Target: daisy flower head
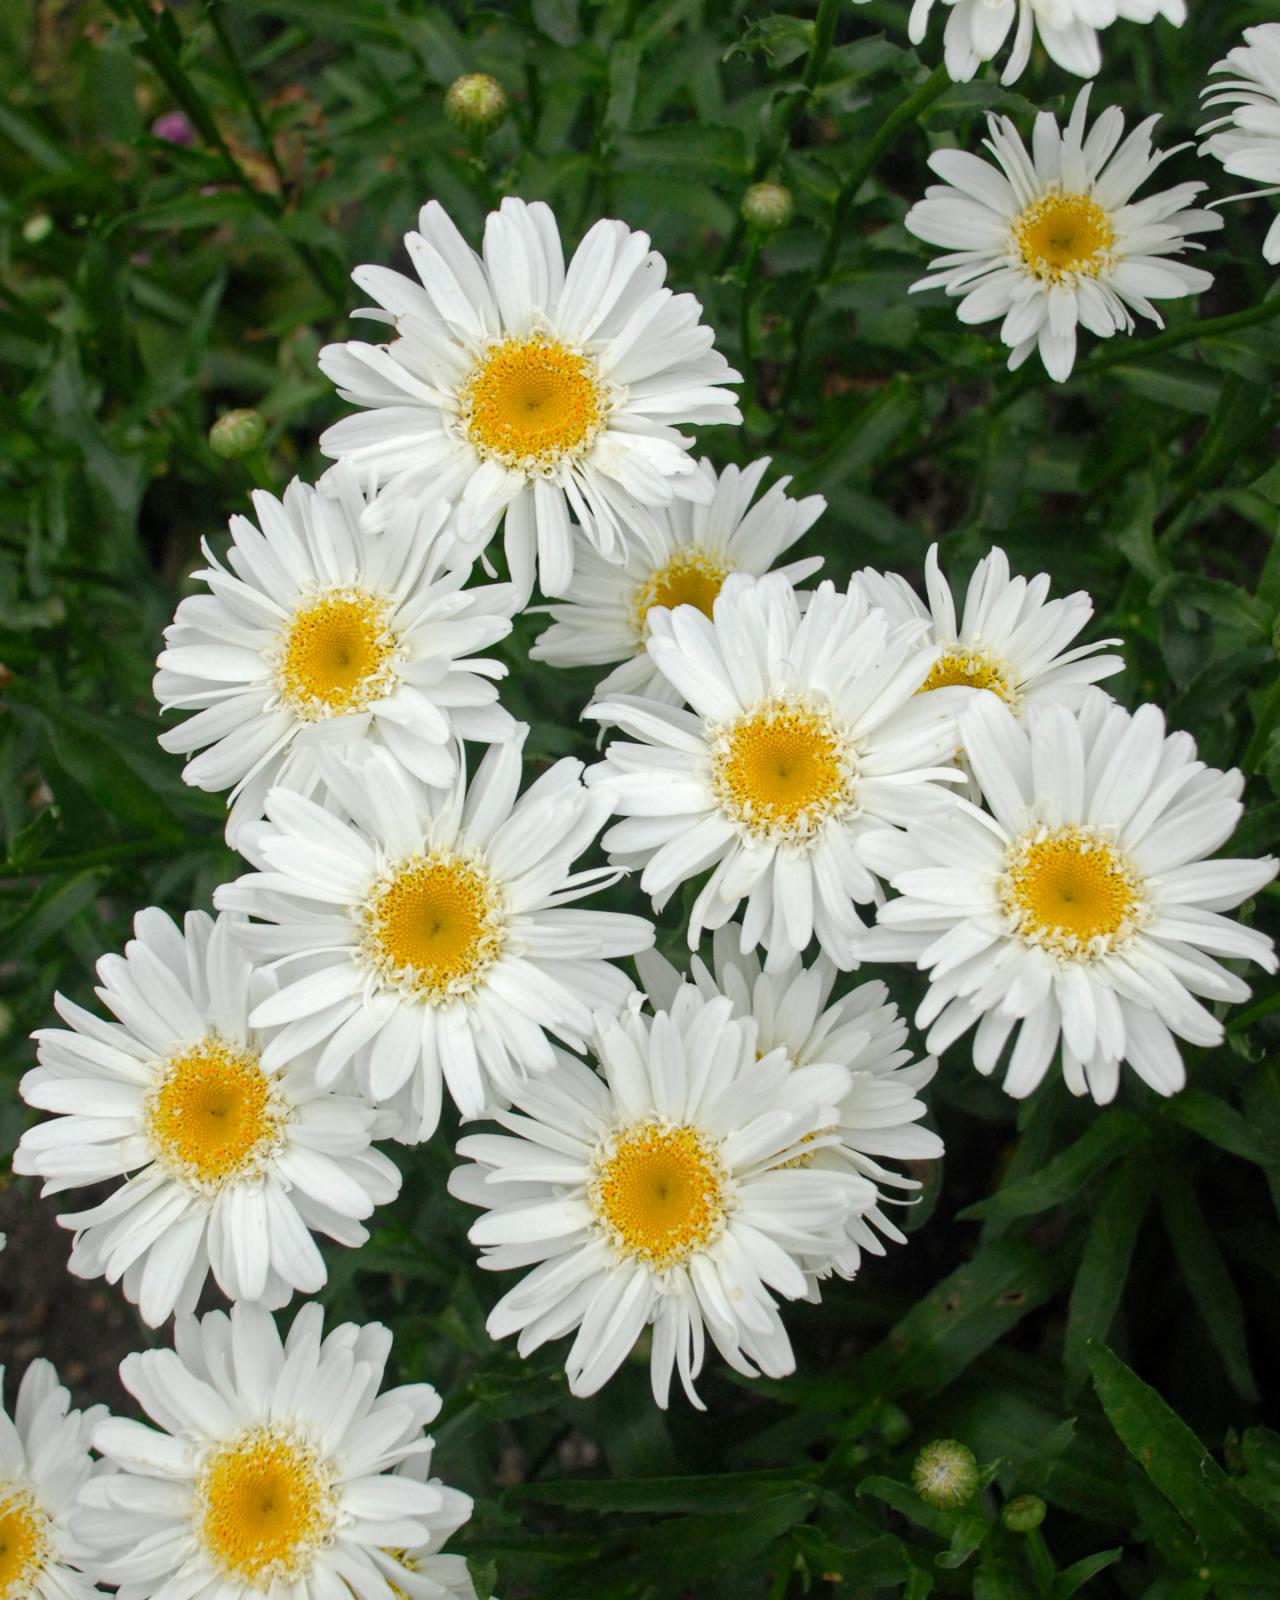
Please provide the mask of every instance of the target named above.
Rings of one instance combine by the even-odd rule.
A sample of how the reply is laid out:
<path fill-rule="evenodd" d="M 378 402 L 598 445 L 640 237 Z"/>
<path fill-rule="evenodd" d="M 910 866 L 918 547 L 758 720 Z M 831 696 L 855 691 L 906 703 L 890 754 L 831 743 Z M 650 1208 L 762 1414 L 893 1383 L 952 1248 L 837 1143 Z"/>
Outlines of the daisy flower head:
<path fill-rule="evenodd" d="M 250 1026 L 249 1015 L 277 987 L 274 975 L 257 969 L 237 937 L 237 919 L 190 912 L 180 930 L 163 911 L 139 911 L 123 955 L 106 955 L 98 962 L 99 999 L 118 1021 L 105 1021 L 58 995 L 54 1005 L 67 1027 L 38 1030 L 38 1064 L 19 1085 L 27 1103 L 56 1115 L 24 1133 L 13 1159 L 14 1172 L 44 1178 L 43 1195 L 127 1176 L 127 1180 L 93 1208 L 57 1218 L 76 1234 L 68 1268 L 77 1276 L 119 1281 L 150 1326 L 192 1309 L 209 1273 L 228 1297 L 282 1306 L 294 1292 L 313 1293 L 326 1283 L 326 1268 L 311 1233 L 357 1247 L 369 1237 L 361 1222 L 400 1191 L 399 1170 L 370 1143 L 390 1132 L 390 1118 L 380 1118 L 360 1100 L 317 1088 L 309 1059 L 269 1063 L 270 1034 Z"/>
<path fill-rule="evenodd" d="M 929 974 L 929 990 L 915 1020 L 938 1055 L 974 1025 L 973 1061 L 982 1073 L 992 1073 L 1016 1028 L 1003 1088 L 1019 1099 L 1036 1089 L 1059 1050 L 1067 1088 L 1106 1104 L 1117 1092 L 1121 1062 L 1127 1061 L 1154 1091 L 1168 1096 L 1183 1087 L 1186 1073 L 1175 1038 L 1206 1047 L 1221 1043 L 1224 1026 L 1201 1000 L 1235 1002 L 1249 997 L 1248 986 L 1215 958 L 1245 958 L 1274 973 L 1277 962 L 1270 939 L 1224 915 L 1275 877 L 1276 860 L 1204 859 L 1227 841 L 1241 814 L 1242 774 L 1205 767 L 1187 733 L 1167 734 L 1161 710 L 1148 704 L 1133 714 L 1093 689 L 1078 712 L 1044 706 L 1020 724 L 994 695 L 978 696 L 960 719 L 961 736 L 989 810 L 956 799 L 950 817 L 923 820 L 900 835 L 877 835 L 867 850 L 897 891 L 859 952 L 867 959 L 913 960 Z"/>
<path fill-rule="evenodd" d="M 586 779 L 623 817 L 603 838 L 616 864 L 643 868 L 641 884 L 660 910 L 680 883 L 713 867 L 690 912 L 689 945 L 729 921 L 745 898 L 740 940 L 744 951 L 763 945 L 773 972 L 802 952 L 813 937 L 842 971 L 855 963 L 853 945 L 863 926 L 855 906 L 876 900 L 880 886 L 861 858 L 861 840 L 874 829 L 896 826 L 939 801 L 938 782 L 962 781 L 957 769 L 942 766 L 955 749 L 956 691 L 916 696 L 938 654 L 921 619 L 894 624 L 855 587 L 843 594 L 828 581 L 802 600 L 780 573 L 758 579 L 737 573 L 726 579 L 708 617 L 691 604 L 650 614 L 649 656 L 690 709 L 678 709 L 653 697 L 616 696 L 588 707 L 585 715 L 616 725 L 640 743 L 614 739 Z"/>
<path fill-rule="evenodd" d="M 1244 44 L 1236 46 L 1210 69 L 1212 73 L 1227 75 L 1202 91 L 1206 107 L 1231 108 L 1199 131 L 1211 135 L 1201 146 L 1201 152 L 1220 161 L 1228 173 L 1265 185 L 1258 193 L 1264 195 L 1280 192 L 1280 23 L 1264 23 L 1244 30 Z M 1262 251 L 1269 263 L 1280 264 L 1280 215 L 1269 229 Z"/>
<path fill-rule="evenodd" d="M 835 1251 L 844 1216 L 869 1186 L 851 1172 L 829 1171 L 796 1160 L 827 1139 L 850 1081 L 844 1069 L 828 1062 L 793 1070 L 781 1049 L 757 1059 L 757 1028 L 750 1019 L 734 1020 L 727 998 L 707 1000 L 685 985 L 667 1010 L 645 1017 L 636 1002 L 620 1013 L 598 1015 L 594 1048 L 603 1076 L 563 1053 L 554 1073 L 528 1082 L 515 1097 L 516 1113 L 497 1115 L 506 1135 L 468 1135 L 457 1148 L 470 1164 L 453 1170 L 448 1187 L 457 1198 L 487 1210 L 469 1232 L 488 1270 L 534 1267 L 491 1311 L 486 1328 L 495 1340 L 517 1332 L 520 1355 L 577 1329 L 565 1366 L 572 1394 L 593 1395 L 617 1370 L 647 1325 L 653 1324 L 649 1377 L 657 1404 L 666 1407 L 673 1368 L 694 1406 L 707 1333 L 726 1361 L 743 1375 L 781 1377 L 794 1370 L 794 1358 L 774 1297 L 799 1298 L 808 1293 L 802 1258 Z"/>
<path fill-rule="evenodd" d="M 45 1359 L 36 1359 L 27 1368 L 20 1383 L 12 1416 L 0 1409 L 0 1594 L 7 1600 L 87 1600 L 104 1594 L 86 1573 L 97 1570 L 99 1552 L 85 1525 L 79 1497 L 96 1468 L 89 1453 L 94 1430 L 109 1414 L 104 1404 L 83 1412 L 70 1408 L 70 1393 L 60 1385 L 55 1368 Z"/>
<path fill-rule="evenodd" d="M 592 844 L 610 810 L 607 798 L 582 787 L 580 762 L 566 758 L 551 766 L 518 799 L 525 726 L 514 740 L 491 747 L 469 785 L 462 774 L 443 794 L 411 783 L 381 752 L 371 752 L 360 767 L 326 767 L 326 779 L 343 816 L 285 789 L 272 790 L 266 801 L 267 821 L 247 831 L 242 852 L 259 870 L 217 890 L 216 903 L 262 919 L 243 932 L 251 950 L 281 973 L 280 989 L 254 1009 L 254 1025 L 280 1027 L 264 1057 L 270 1064 L 317 1045 L 316 1080 L 326 1086 L 350 1070 L 362 1096 L 397 1111 L 403 1142 L 426 1140 L 437 1126 L 444 1084 L 464 1117 L 477 1117 L 495 1099 L 509 1099 L 526 1073 L 548 1070 L 555 1060 L 548 1033 L 578 1046 L 589 1032 L 594 1008 L 621 1004 L 633 985 L 611 959 L 632 954 L 652 942 L 652 926 L 640 917 L 573 907 L 570 903 L 618 879 L 609 867 L 575 870 L 573 861 Z"/>
<path fill-rule="evenodd" d="M 596 686 L 597 698 L 617 693 L 638 694 L 675 703 L 678 697 L 644 649 L 650 633 L 649 615 L 655 608 L 691 604 L 708 616 L 725 578 L 734 571 L 763 575 L 812 526 L 826 507 L 821 495 L 793 501 L 785 492 L 791 479 L 782 478 L 753 505 L 752 501 L 771 460 L 766 457 L 743 469 L 729 465 L 718 474 L 708 461 L 700 461 L 697 470 L 714 491 L 709 502 L 677 501 L 656 515 L 657 538 L 648 544 L 632 543 L 622 564 L 605 561 L 579 533 L 574 576 L 565 604 L 548 606 L 553 622 L 531 649 L 530 657 L 560 667 L 621 663 Z M 797 584 L 818 571 L 823 558 L 811 556 L 775 569 Z"/>
<path fill-rule="evenodd" d="M 210 592 L 183 599 L 167 632 L 153 687 L 162 708 L 197 712 L 159 739 L 165 750 L 193 755 L 184 769 L 185 782 L 210 791 L 231 788 L 230 842 L 246 822 L 261 817 L 264 795 L 276 783 L 313 792 L 319 784 L 316 751 L 376 742 L 422 783 L 447 788 L 458 770 L 457 740 L 496 741 L 512 737 L 516 723 L 498 703 L 495 683 L 507 670 L 498 661 L 474 654 L 507 636 L 519 598 L 509 584 L 463 589 L 466 569 L 447 570 L 443 503 L 399 503 L 381 535 L 370 535 L 359 526 L 365 501 L 350 468 L 331 474 L 322 490 L 294 480 L 281 501 L 261 490 L 252 496 L 260 527 L 241 515 L 230 520 L 232 542 L 224 566 L 205 545 L 208 568 L 194 575 Z"/>
<path fill-rule="evenodd" d="M 969 82 L 983 65 L 1000 54 L 1011 32 L 1014 38 L 1000 81 L 1007 86 L 1017 80 L 1026 68 L 1037 35 L 1052 61 L 1077 76 L 1091 78 L 1099 72 L 1102 63 L 1098 33 L 1120 17 L 1150 23 L 1158 13 L 1179 24 L 1185 19 L 1184 0 L 942 0 L 950 8 L 944 35 L 945 66 L 952 81 Z M 925 38 L 934 0 L 914 0 L 909 21 L 909 35 L 917 47 Z"/>
<path fill-rule="evenodd" d="M 508 198 L 486 219 L 482 257 L 473 252 L 438 202 L 426 204 L 405 243 L 420 282 L 379 266 L 359 266 L 352 277 L 382 308 L 358 313 L 389 324 L 393 336 L 382 346 L 353 341 L 322 349 L 319 364 L 346 400 L 365 409 L 327 429 L 319 443 L 324 454 L 351 461 L 377 499 L 369 520 L 379 526 L 402 496 L 444 498 L 455 508 L 449 525 L 462 553 L 478 555 L 504 516 L 506 549 L 512 578 L 527 596 L 536 566 L 544 593 L 565 594 L 574 571 L 571 513 L 594 548 L 607 558 L 622 559 L 632 534 L 657 536 L 653 510 L 679 498 L 710 497 L 677 425 L 740 422 L 740 411 L 725 386 L 740 379 L 715 348 L 696 298 L 664 288 L 666 264 L 645 235 L 616 220 L 600 220 L 590 229 L 566 267 L 557 222 L 548 205 Z"/>
<path fill-rule="evenodd" d="M 350 1595 L 356 1600 L 382 1600 L 395 1592 L 426 1600 L 451 1591 L 430 1578 L 413 1588 L 414 1571 L 396 1553 L 433 1547 L 471 1511 L 467 1498 L 425 1477 L 432 1443 L 422 1430 L 438 1413 L 441 1399 L 430 1385 L 416 1382 L 381 1391 L 392 1338 L 384 1325 L 341 1324 L 324 1336 L 322 1308 L 312 1303 L 299 1310 L 284 1341 L 264 1307 L 247 1303 L 176 1324 L 175 1347 L 130 1354 L 121 1362 L 121 1380 L 156 1426 L 119 1418 L 97 1424 L 93 1444 L 115 1470 L 94 1478 L 84 1492 L 86 1522 L 108 1552 L 102 1575 L 119 1586 L 117 1600 L 154 1600 L 179 1593 L 216 1600 L 250 1600 L 263 1595 L 308 1600 Z"/>
<path fill-rule="evenodd" d="M 930 624 L 931 637 L 943 649 L 922 686 L 925 691 L 951 686 L 991 690 L 1019 717 L 1031 706 L 1053 703 L 1079 706 L 1091 684 L 1124 670 L 1122 657 L 1098 653 L 1122 641 L 1114 639 L 1072 646 L 1093 615 L 1093 600 L 1084 590 L 1050 600 L 1050 576 L 1042 573 L 1030 579 L 1012 575 L 1006 553 L 996 546 L 976 564 L 958 617 L 954 594 L 941 570 L 936 542 L 928 552 L 925 568 L 927 605 L 902 575 L 865 568 L 854 577 L 873 603 L 895 619 L 923 618 Z"/>
<path fill-rule="evenodd" d="M 814 1279 L 833 1273 L 849 1280 L 857 1274 L 863 1252 L 885 1255 L 884 1238 L 903 1244 L 907 1238 L 882 1209 L 891 1201 L 881 1189 L 918 1190 L 921 1183 L 881 1164 L 883 1158 L 916 1162 L 941 1158 L 944 1148 L 938 1135 L 918 1125 L 927 1108 L 918 1095 L 933 1079 L 938 1065 L 931 1057 L 914 1063 L 907 1042 L 908 1027 L 881 981 L 860 984 L 831 1004 L 837 968 L 822 954 L 808 967 L 797 957 L 775 974 L 765 973 L 755 955 L 740 953 L 737 927 L 729 925 L 714 934 L 712 967 L 694 955 L 690 979 L 706 1000 L 726 995 L 736 1017 L 751 1017 L 757 1029 L 756 1053 L 763 1056 L 782 1049 L 792 1070 L 832 1062 L 848 1070 L 851 1085 L 837 1105 L 838 1120 L 826 1131 L 832 1142 L 808 1147 L 793 1159 L 795 1165 L 855 1173 L 867 1186 L 856 1191 L 835 1252 L 804 1261 Z M 673 966 L 653 950 L 635 958 L 642 985 L 654 1007 L 671 1008 L 683 980 Z"/>
<path fill-rule="evenodd" d="M 935 150 L 928 163 L 944 183 L 931 186 L 904 219 L 907 229 L 925 242 L 949 249 L 912 291 L 940 288 L 961 300 L 957 316 L 968 325 L 1003 319 L 999 338 L 1010 348 L 1009 369 L 1017 369 L 1037 349 L 1051 379 L 1065 382 L 1074 367 L 1079 327 L 1102 338 L 1135 330 L 1134 312 L 1164 326 L 1152 301 L 1197 295 L 1212 286 L 1212 274 L 1173 258 L 1184 251 L 1201 248 L 1189 235 L 1220 229 L 1223 220 L 1216 212 L 1191 209 L 1191 203 L 1207 185 L 1193 180 L 1136 201 L 1132 195 L 1174 151 L 1154 152 L 1150 137 L 1159 117 L 1150 117 L 1124 138 L 1124 116 L 1115 106 L 1103 112 L 1090 131 L 1086 126 L 1090 85 L 1085 85 L 1063 130 L 1051 112 L 1038 115 L 1030 153 L 1009 118 L 989 116 L 987 145 L 996 165 L 960 150 Z"/>

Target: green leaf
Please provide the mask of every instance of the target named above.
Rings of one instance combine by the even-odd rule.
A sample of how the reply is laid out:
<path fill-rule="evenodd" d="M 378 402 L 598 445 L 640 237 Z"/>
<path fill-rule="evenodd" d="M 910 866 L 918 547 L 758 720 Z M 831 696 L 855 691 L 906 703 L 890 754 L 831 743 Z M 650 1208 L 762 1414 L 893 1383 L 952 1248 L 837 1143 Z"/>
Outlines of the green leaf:
<path fill-rule="evenodd" d="M 772 1499 L 783 1489 L 796 1486 L 795 1471 L 762 1471 L 624 1480 L 593 1479 L 517 1485 L 507 1490 L 507 1499 L 585 1510 L 639 1513 L 662 1513 L 695 1510 L 700 1513 L 741 1510 L 745 1504 Z"/>
<path fill-rule="evenodd" d="M 14 834 L 9 845 L 7 865 L 18 870 L 31 866 L 49 849 L 58 833 L 58 810 L 56 806 L 48 806 L 38 814 L 34 820 Z"/>
<path fill-rule="evenodd" d="M 1166 1174 L 1161 1191 L 1161 1207 L 1169 1239 L 1179 1268 L 1233 1388 L 1246 1400 L 1256 1401 L 1259 1397 L 1249 1358 L 1243 1314 L 1238 1292 L 1185 1169 L 1173 1168 Z"/>
<path fill-rule="evenodd" d="M 1038 1214 L 1073 1197 L 1099 1171 L 1147 1141 L 1150 1136 L 1148 1127 L 1132 1113 L 1112 1108 L 1100 1114 L 1081 1138 L 1033 1175 L 1000 1189 L 990 1198 L 970 1206 L 958 1214 L 961 1219 L 1014 1218 Z"/>
<path fill-rule="evenodd" d="M 992 1530 L 992 1524 L 983 1517 L 971 1513 L 962 1516 L 956 1525 L 948 1550 L 936 1556 L 936 1566 L 946 1569 L 956 1569 L 964 1565 L 985 1543 Z"/>
<path fill-rule="evenodd" d="M 23 911 L 0 927 L 0 946 L 10 959 L 32 955 L 90 904 L 100 891 L 107 875 L 103 867 L 84 870 L 52 881 L 43 886 Z"/>
<path fill-rule="evenodd" d="M 1147 1156 L 1129 1159 L 1110 1173 L 1090 1221 L 1084 1251 L 1069 1301 L 1063 1363 L 1070 1383 L 1077 1388 L 1088 1376 L 1087 1346 L 1091 1340 L 1106 1338 L 1121 1300 L 1135 1243 L 1154 1191 L 1155 1172 Z"/>
<path fill-rule="evenodd" d="M 1124 1553 L 1123 1549 L 1117 1548 L 1095 1553 L 1078 1561 L 1055 1575 L 1051 1600 L 1068 1600 L 1099 1573 L 1119 1561 Z"/>
<path fill-rule="evenodd" d="M 1101 1343 L 1094 1340 L 1088 1350 L 1095 1391 L 1116 1433 L 1154 1485 L 1195 1531 L 1211 1559 L 1223 1561 L 1260 1561 L 1280 1559 L 1280 1535 L 1268 1526 L 1261 1513 L 1243 1495 L 1196 1436 L 1157 1393 Z"/>
<path fill-rule="evenodd" d="M 1263 1167 L 1280 1166 L 1280 1138 L 1266 1133 L 1223 1100 L 1205 1091 L 1188 1087 L 1160 1107 L 1163 1114 L 1228 1152 Z"/>
<path fill-rule="evenodd" d="M 942 1539 L 951 1541 L 956 1535 L 962 1514 L 956 1510 L 935 1506 L 924 1500 L 909 1486 L 891 1478 L 877 1475 L 864 1479 L 858 1484 L 856 1492 L 859 1498 L 870 1497 L 883 1502 L 911 1522 Z"/>
<path fill-rule="evenodd" d="M 570 47 L 577 43 L 580 37 L 579 7 L 578 0 L 533 0 L 532 10 L 535 21 L 540 30 L 557 44 L 563 47 Z"/>
<path fill-rule="evenodd" d="M 644 172 L 649 175 L 668 174 L 685 180 L 701 176 L 722 181 L 727 177 L 738 179 L 746 175 L 747 163 L 743 136 L 737 128 L 707 125 L 680 124 L 642 132 L 628 132 L 620 135 L 617 142 L 617 168 L 622 171 Z"/>

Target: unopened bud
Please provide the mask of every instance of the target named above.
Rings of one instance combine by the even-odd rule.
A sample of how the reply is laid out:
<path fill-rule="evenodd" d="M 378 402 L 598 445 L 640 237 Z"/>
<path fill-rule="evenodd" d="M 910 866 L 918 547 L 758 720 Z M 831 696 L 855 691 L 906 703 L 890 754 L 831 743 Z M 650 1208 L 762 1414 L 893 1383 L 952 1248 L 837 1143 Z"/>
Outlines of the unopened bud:
<path fill-rule="evenodd" d="M 54 226 L 52 217 L 46 212 L 36 212 L 27 218 L 21 230 L 24 241 L 30 244 L 37 244 L 43 241 L 52 233 Z"/>
<path fill-rule="evenodd" d="M 266 431 L 264 420 L 257 411 L 249 409 L 229 411 L 217 419 L 209 431 L 209 444 L 214 453 L 226 460 L 240 459 L 261 447 Z"/>
<path fill-rule="evenodd" d="M 786 227 L 794 213 L 794 199 L 790 190 L 781 184 L 762 182 L 750 186 L 744 195 L 741 207 L 741 215 L 749 225 L 763 232 L 773 232 Z"/>
<path fill-rule="evenodd" d="M 1014 1533 L 1026 1534 L 1036 1530 L 1044 1522 L 1047 1508 L 1043 1498 L 1030 1494 L 1025 1494 L 1008 1501 L 1001 1511 L 1001 1520 L 1005 1528 Z"/>
<path fill-rule="evenodd" d="M 979 1486 L 979 1471 L 975 1455 L 966 1445 L 954 1440 L 936 1440 L 925 1446 L 917 1457 L 912 1469 L 912 1483 L 919 1497 L 935 1507 L 952 1508 L 963 1505 L 973 1497 Z"/>
<path fill-rule="evenodd" d="M 446 92 L 444 103 L 445 114 L 455 126 L 466 131 L 486 135 L 494 131 L 506 120 L 510 107 L 508 96 L 502 85 L 492 76 L 482 73 L 470 73 L 457 78 Z"/>
<path fill-rule="evenodd" d="M 155 119 L 150 130 L 156 139 L 183 147 L 190 147 L 196 143 L 196 132 L 188 117 L 181 111 L 175 110 L 164 114 Z"/>

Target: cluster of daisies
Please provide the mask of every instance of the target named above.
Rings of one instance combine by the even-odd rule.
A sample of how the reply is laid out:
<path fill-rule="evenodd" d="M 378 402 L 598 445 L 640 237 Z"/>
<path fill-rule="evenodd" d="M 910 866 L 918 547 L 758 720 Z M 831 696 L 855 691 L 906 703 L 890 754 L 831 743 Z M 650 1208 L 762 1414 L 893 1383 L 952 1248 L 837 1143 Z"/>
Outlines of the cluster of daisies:
<path fill-rule="evenodd" d="M 770 462 L 713 471 L 681 427 L 738 421 L 728 368 L 694 298 L 667 289 L 663 258 L 621 221 L 597 222 L 566 265 L 551 210 L 509 198 L 488 219 L 479 256 L 434 202 L 406 241 L 417 280 L 375 265 L 356 271 L 386 342 L 330 345 L 320 364 L 357 409 L 320 441 L 336 464 L 317 485 L 259 494 L 178 607 L 154 682 L 189 783 L 229 795 L 228 839 L 250 868 L 179 925 L 156 907 L 138 912 L 131 942 L 98 963 L 100 1014 L 60 997 L 21 1093 L 50 1117 L 24 1134 L 13 1164 L 53 1192 L 115 1183 L 96 1205 L 58 1218 L 75 1235 L 71 1271 L 117 1283 L 152 1327 L 174 1318 L 173 1347 L 126 1357 L 121 1377 L 153 1425 L 73 1410 L 48 1363 L 33 1364 L 0 1431 L 0 1597 L 83 1600 L 114 1584 L 122 1600 L 436 1600 L 474 1595 L 464 1562 L 440 1549 L 471 1503 L 429 1475 L 436 1392 L 424 1383 L 381 1389 L 391 1338 L 379 1324 L 332 1328 L 306 1304 L 283 1341 L 270 1314 L 327 1282 L 318 1238 L 357 1248 L 401 1179 L 385 1149 L 435 1138 L 446 1092 L 465 1123 L 449 1193 L 482 1213 L 470 1232 L 485 1268 L 516 1276 L 487 1323 L 525 1353 L 572 1334 L 564 1365 L 574 1395 L 595 1393 L 645 1337 L 654 1400 L 665 1407 L 674 1377 L 695 1407 L 708 1339 L 737 1372 L 783 1377 L 795 1364 L 779 1309 L 905 1238 L 891 1216 L 943 1148 L 922 1120 L 936 1055 L 970 1033 L 973 1064 L 1025 1097 L 1057 1061 L 1072 1092 L 1110 1101 L 1124 1062 L 1163 1095 L 1185 1081 L 1178 1040 L 1215 1045 L 1224 1025 L 1211 1006 L 1249 993 L 1226 958 L 1277 966 L 1269 940 L 1227 915 L 1274 877 L 1275 861 L 1212 859 L 1241 816 L 1241 775 L 1209 769 L 1152 704 L 1130 713 L 1097 686 L 1122 668 L 1111 641 L 1079 643 L 1093 605 L 987 555 L 959 605 L 931 549 L 923 600 L 901 576 L 869 570 L 804 589 L 821 562 L 791 554 L 824 506 L 763 484 Z M 1116 112 L 1085 134 L 1083 99 L 1064 135 L 1044 119 L 1031 160 L 1005 123 L 991 132 L 1007 181 L 954 151 L 934 163 L 963 193 L 934 194 L 912 217 L 960 248 L 945 281 L 972 286 L 964 316 L 1007 311 L 1006 338 L 1061 365 L 1077 319 L 1108 333 L 1148 294 L 1192 292 L 1203 275 L 1154 262 L 1183 243 L 1192 186 L 1132 207 L 1127 197 L 1153 166 L 1146 127 L 1123 145 Z M 526 729 L 500 704 L 498 646 L 537 584 L 551 601 L 535 661 L 609 669 L 582 714 L 600 727 L 601 756 L 545 764 L 522 789 Z M 1017 22 L 1016 66 L 1036 23 L 1056 60 L 1091 71 L 1098 24 L 1154 13 L 1155 2 L 957 0 L 948 25 L 948 61 L 966 77 Z M 1234 170 L 1268 179 L 1256 151 L 1277 135 L 1280 27 L 1258 28 L 1230 62 L 1234 122 L 1211 141 Z M 659 913 L 682 888 L 688 961 L 658 955 L 650 919 L 601 908 L 602 895 L 629 873 Z M 920 1060 L 884 984 L 844 976 L 873 962 L 910 963 L 926 975 Z M 485 553 L 501 525 L 508 580 L 494 581 Z M 233 1307 L 196 1318 L 210 1277 Z"/>

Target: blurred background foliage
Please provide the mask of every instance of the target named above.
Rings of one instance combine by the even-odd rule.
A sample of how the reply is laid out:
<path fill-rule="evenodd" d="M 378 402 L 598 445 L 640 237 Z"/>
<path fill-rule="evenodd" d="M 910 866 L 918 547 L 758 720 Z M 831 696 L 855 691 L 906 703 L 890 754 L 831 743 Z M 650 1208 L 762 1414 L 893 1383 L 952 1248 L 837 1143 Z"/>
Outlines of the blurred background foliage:
<path fill-rule="evenodd" d="M 355 263 L 405 264 L 400 239 L 424 199 L 437 196 L 476 241 L 485 211 L 507 192 L 553 203 L 570 245 L 602 213 L 648 230 L 746 375 L 743 430 L 708 430 L 699 443 L 718 463 L 761 455 L 831 504 L 807 542 L 838 582 L 867 562 L 917 576 L 934 538 L 954 579 L 997 542 L 1017 569 L 1096 596 L 1096 636 L 1118 635 L 1130 664 L 1117 695 L 1161 702 L 1212 763 L 1245 767 L 1252 807 L 1231 854 L 1273 848 L 1280 808 L 1278 391 L 1280 295 L 1259 254 L 1269 201 L 1233 205 L 1206 259 L 1219 280 L 1199 307 L 1174 305 L 1169 332 L 1095 347 L 1061 389 L 1032 369 L 1011 378 L 992 330 L 962 329 L 949 305 L 906 295 L 924 256 L 901 226 L 934 145 L 978 145 L 984 112 L 1064 108 L 1078 87 L 1039 55 L 1014 92 L 940 79 L 940 17 L 920 58 L 905 45 L 906 0 L 773 9 L 713 0 L 521 0 L 511 5 L 392 0 L 6 0 L 0 11 L 0 905 L 0 1150 L 11 1150 L 25 1118 L 15 1090 L 55 987 L 86 1000 L 97 955 L 120 945 L 138 906 L 201 907 L 236 864 L 221 842 L 222 799 L 188 790 L 157 744 L 151 665 L 188 573 L 252 489 L 320 473 L 316 436 L 345 409 L 315 367 L 318 346 L 348 333 Z M 331 1311 L 392 1324 L 401 1372 L 442 1388 L 439 1468 L 479 1501 L 458 1545 L 505 1600 L 716 1600 L 876 1594 L 1244 1600 L 1280 1591 L 1280 1478 L 1275 1331 L 1280 1315 L 1280 1078 L 1275 1059 L 1277 990 L 1266 985 L 1231 1021 L 1227 1047 L 1192 1060 L 1187 1093 L 1163 1104 L 1129 1076 L 1116 1106 L 1099 1113 L 1052 1084 L 1018 1108 L 952 1051 L 933 1090 L 934 1114 L 949 1147 L 905 1221 L 913 1241 L 789 1316 L 800 1372 L 786 1384 L 745 1384 L 719 1368 L 704 1382 L 711 1415 L 654 1411 L 638 1359 L 595 1401 L 569 1400 L 555 1350 L 524 1363 L 482 1332 L 497 1285 L 475 1269 L 462 1212 L 443 1192 L 453 1129 L 403 1159 L 407 1190 L 364 1251 L 331 1253 Z M 147 1336 L 114 1293 L 64 1277 L 65 1241 L 25 1184 L 0 1195 L 12 1245 L 0 1262 L 0 1340 L 9 1356 L 55 1355 L 84 1400 L 114 1397 L 114 1362 Z M 1096 102 L 1162 116 L 1165 143 L 1191 139 L 1205 69 L 1275 2 L 1194 4 L 1188 26 L 1113 27 Z M 507 703 L 531 722 L 534 760 L 594 749 L 575 719 L 591 678 L 526 667 L 539 618 L 525 616 L 508 645 Z M 967 1442 L 985 1468 L 982 1498 L 957 1511 L 926 1506 L 908 1485 L 913 1455 L 946 1434 Z M 444 118 L 444 90 L 470 70 L 496 75 L 513 106 L 499 132 L 468 137 Z M 793 191 L 795 219 L 767 237 L 740 220 L 744 190 L 765 178 Z M 267 421 L 261 448 L 229 462 L 209 447 L 218 415 L 247 406 Z M 1198 175 L 1222 195 L 1232 184 L 1186 146 L 1169 164 L 1170 182 Z M 1026 1493 L 1048 1503 L 1043 1528 L 1015 1532 L 1000 1507 Z M 893 974 L 895 993 L 912 1005 L 912 975 Z M 1277 923 L 1274 885 L 1254 920 Z M 679 946 L 676 907 L 662 941 Z"/>

